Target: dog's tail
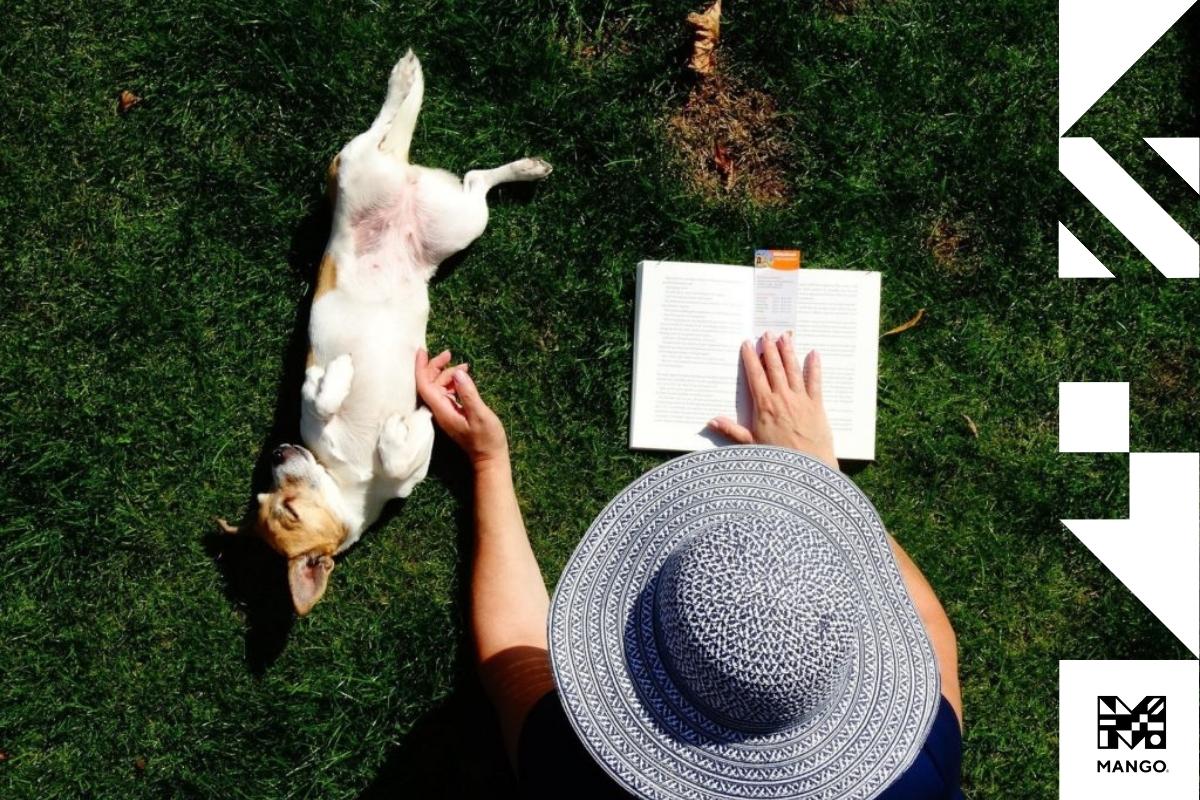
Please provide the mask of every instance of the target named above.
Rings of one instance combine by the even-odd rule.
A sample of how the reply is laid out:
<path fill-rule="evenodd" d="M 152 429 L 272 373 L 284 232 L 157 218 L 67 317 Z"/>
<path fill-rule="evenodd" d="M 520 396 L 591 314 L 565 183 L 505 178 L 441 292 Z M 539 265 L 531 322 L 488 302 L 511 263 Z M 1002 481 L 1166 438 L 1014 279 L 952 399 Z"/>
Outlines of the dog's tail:
<path fill-rule="evenodd" d="M 389 79 L 388 93 L 375 125 L 384 125 L 387 129 L 379 144 L 380 150 L 390 153 L 399 160 L 407 164 L 411 141 L 422 102 L 424 86 L 422 69 L 419 60 L 410 49 L 394 66 Z"/>

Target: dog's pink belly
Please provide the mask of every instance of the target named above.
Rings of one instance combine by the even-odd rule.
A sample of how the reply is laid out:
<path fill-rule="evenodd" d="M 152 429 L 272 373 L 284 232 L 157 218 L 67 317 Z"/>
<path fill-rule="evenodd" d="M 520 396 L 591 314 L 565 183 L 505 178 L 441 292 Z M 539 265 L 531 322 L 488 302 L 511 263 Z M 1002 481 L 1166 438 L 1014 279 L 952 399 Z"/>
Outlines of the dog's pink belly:
<path fill-rule="evenodd" d="M 407 179 L 373 202 L 355 211 L 350 218 L 354 257 L 360 267 L 369 271 L 381 273 L 390 269 L 420 270 L 427 261 L 417 209 L 418 186 L 415 180 Z"/>

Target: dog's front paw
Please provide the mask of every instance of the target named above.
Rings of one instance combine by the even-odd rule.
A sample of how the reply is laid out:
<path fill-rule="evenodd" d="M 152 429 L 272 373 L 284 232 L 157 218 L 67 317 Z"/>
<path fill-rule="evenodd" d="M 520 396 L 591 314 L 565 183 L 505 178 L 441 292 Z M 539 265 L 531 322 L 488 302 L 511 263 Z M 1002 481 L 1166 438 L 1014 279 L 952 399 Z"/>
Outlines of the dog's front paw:
<path fill-rule="evenodd" d="M 324 368 L 317 365 L 312 365 L 307 368 L 305 374 L 305 380 L 302 387 L 301 393 L 304 403 L 315 409 L 316 401 L 325 372 Z"/>
<path fill-rule="evenodd" d="M 308 367 L 302 391 L 302 399 L 309 409 L 321 419 L 328 420 L 336 414 L 349 394 L 353 378 L 353 366 L 349 354 L 343 354 L 329 363 L 325 368 L 315 365 Z"/>
<path fill-rule="evenodd" d="M 349 354 L 343 354 L 332 361 L 327 365 L 317 398 L 318 412 L 325 416 L 331 416 L 338 411 L 350 392 L 353 376 L 353 366 Z"/>
<path fill-rule="evenodd" d="M 537 158 L 527 158 L 519 161 L 516 165 L 518 171 L 522 177 L 527 180 L 539 180 L 546 177 L 553 171 L 553 167 L 543 159 Z"/>

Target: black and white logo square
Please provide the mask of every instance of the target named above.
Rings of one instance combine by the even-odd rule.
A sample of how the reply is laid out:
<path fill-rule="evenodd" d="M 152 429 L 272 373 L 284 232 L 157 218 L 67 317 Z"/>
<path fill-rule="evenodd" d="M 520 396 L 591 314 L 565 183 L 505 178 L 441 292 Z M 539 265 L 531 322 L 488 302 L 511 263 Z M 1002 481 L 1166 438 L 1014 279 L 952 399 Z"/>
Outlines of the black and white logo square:
<path fill-rule="evenodd" d="M 1166 749 L 1166 696 L 1147 696 L 1132 708 L 1117 696 L 1098 696 L 1098 745 L 1100 749 L 1132 749 L 1140 747 L 1150 750 Z"/>

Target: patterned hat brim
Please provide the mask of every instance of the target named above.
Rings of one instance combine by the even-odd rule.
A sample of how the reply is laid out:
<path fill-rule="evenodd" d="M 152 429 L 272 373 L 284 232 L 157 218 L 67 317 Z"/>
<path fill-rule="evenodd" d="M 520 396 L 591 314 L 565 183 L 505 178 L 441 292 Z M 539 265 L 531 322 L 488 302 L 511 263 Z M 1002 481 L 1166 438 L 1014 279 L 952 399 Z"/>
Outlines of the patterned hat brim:
<path fill-rule="evenodd" d="M 552 668 L 566 715 L 588 752 L 626 791 L 655 800 L 715 800 L 719 798 L 769 798 L 784 800 L 871 800 L 893 782 L 916 758 L 931 727 L 941 695 L 933 648 L 903 583 L 879 515 L 864 494 L 843 474 L 804 454 L 776 447 L 744 446 L 700 451 L 669 461 L 633 482 L 596 517 L 565 567 L 552 600 L 548 631 Z M 845 689 L 829 707 L 793 729 L 754 735 L 726 727 L 697 708 L 675 687 L 657 651 L 652 622 L 654 581 L 669 553 L 696 531 L 727 518 L 764 513 L 787 515 L 822 532 L 843 554 L 867 614 Z"/>

